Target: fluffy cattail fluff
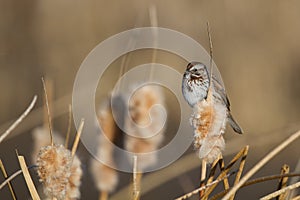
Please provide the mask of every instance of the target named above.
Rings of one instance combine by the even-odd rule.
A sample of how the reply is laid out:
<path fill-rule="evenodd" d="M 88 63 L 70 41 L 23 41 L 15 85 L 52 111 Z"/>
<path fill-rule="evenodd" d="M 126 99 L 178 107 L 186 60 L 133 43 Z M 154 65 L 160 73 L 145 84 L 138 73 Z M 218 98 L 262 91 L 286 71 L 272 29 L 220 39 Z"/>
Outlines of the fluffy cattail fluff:
<path fill-rule="evenodd" d="M 80 190 L 79 190 L 81 183 L 82 172 L 81 163 L 80 159 L 79 159 L 76 154 L 73 158 L 72 165 L 70 171 L 71 173 L 69 177 L 67 185 L 66 200 L 75 200 L 80 198 Z"/>
<path fill-rule="evenodd" d="M 34 129 L 32 133 L 34 145 L 32 153 L 32 162 L 35 163 L 39 152 L 41 148 L 50 144 L 49 132 L 49 128 L 44 126 L 42 126 Z M 63 139 L 57 132 L 53 131 L 53 135 L 54 143 L 57 144 L 63 144 Z"/>
<path fill-rule="evenodd" d="M 197 103 L 194 107 L 194 112 L 191 119 L 191 123 L 194 128 L 194 146 L 198 151 L 199 158 L 206 160 L 207 163 L 211 163 L 220 156 L 221 156 L 223 151 L 225 147 L 225 142 L 223 136 L 225 131 L 227 116 L 227 111 L 226 107 L 220 102 L 216 101 L 212 98 L 207 98 L 202 101 Z"/>
<path fill-rule="evenodd" d="M 42 147 L 38 155 L 37 160 L 38 170 L 37 170 L 40 182 L 42 182 L 44 187 L 44 192 L 47 198 L 55 198 L 59 200 L 65 200 L 66 196 L 67 187 L 71 173 L 72 159 L 71 152 L 62 145 L 51 145 L 49 146 Z"/>
<path fill-rule="evenodd" d="M 97 157 L 110 165 L 108 166 L 104 164 L 99 161 L 95 159 L 91 159 L 91 171 L 93 175 L 94 181 L 98 190 L 109 193 L 115 190 L 118 183 L 118 177 L 117 173 L 114 168 L 108 167 L 115 165 L 113 159 L 113 146 L 109 141 L 110 141 L 113 142 L 116 136 L 116 131 L 118 131 L 118 127 L 115 123 L 109 104 L 105 104 L 100 110 L 98 120 L 99 123 L 103 132 L 99 133 L 98 142 Z M 108 141 L 107 142 L 104 137 L 106 137 Z"/>
<path fill-rule="evenodd" d="M 130 114 L 131 119 L 126 120 L 126 131 L 128 132 L 125 139 L 125 148 L 129 151 L 135 153 L 146 153 L 155 151 L 159 146 L 162 142 L 164 138 L 163 131 L 164 133 L 164 116 L 162 112 L 153 106 L 157 105 L 164 106 L 164 97 L 160 87 L 152 85 L 148 85 L 140 88 L 134 93 L 129 102 Z M 142 170 L 156 163 L 157 159 L 156 155 L 154 153 L 151 158 L 147 157 L 147 159 L 139 160 L 139 169 Z M 131 160 L 133 158 L 128 158 Z M 163 128 L 160 130 L 158 129 Z"/>

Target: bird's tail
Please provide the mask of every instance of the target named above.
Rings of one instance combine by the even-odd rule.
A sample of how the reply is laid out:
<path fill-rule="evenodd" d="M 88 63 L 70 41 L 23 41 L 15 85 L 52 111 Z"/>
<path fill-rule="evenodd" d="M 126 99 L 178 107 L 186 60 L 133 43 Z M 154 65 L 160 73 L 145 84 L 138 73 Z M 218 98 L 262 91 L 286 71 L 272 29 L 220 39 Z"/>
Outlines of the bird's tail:
<path fill-rule="evenodd" d="M 243 131 L 241 127 L 239 125 L 234 119 L 230 112 L 228 112 L 228 121 L 235 132 L 241 134 L 243 133 Z"/>

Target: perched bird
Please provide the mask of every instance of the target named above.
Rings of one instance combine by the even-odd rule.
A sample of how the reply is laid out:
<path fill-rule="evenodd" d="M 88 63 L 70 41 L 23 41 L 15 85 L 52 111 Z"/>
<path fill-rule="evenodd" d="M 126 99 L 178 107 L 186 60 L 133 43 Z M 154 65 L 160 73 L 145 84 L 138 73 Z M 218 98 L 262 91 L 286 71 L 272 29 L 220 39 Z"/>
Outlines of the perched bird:
<path fill-rule="evenodd" d="M 227 119 L 234 131 L 240 134 L 244 133 L 241 128 L 238 124 L 234 119 L 230 112 L 230 103 L 228 98 L 224 87 L 218 79 L 212 74 L 212 81 L 210 81 L 210 75 L 207 68 L 203 63 L 199 62 L 190 62 L 187 66 L 186 70 L 183 76 L 182 85 L 182 92 L 185 99 L 192 108 L 199 102 L 207 98 L 208 93 L 210 86 L 210 82 L 212 85 L 211 90 L 214 101 L 220 103 L 226 107 L 227 111 Z"/>

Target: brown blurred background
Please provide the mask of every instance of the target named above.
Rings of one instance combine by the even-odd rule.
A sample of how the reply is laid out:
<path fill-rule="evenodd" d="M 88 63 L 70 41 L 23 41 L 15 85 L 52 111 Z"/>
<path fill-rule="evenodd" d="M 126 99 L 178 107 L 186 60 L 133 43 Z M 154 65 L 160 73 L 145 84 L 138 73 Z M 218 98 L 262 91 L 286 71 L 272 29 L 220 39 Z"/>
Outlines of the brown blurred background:
<path fill-rule="evenodd" d="M 42 95 L 41 76 L 46 76 L 54 80 L 54 116 L 54 128 L 63 133 L 67 130 L 67 110 L 76 73 L 81 63 L 90 51 L 103 40 L 117 33 L 136 27 L 150 26 L 148 8 L 152 5 L 157 6 L 158 22 L 159 26 L 176 30 L 190 36 L 208 49 L 208 42 L 205 23 L 209 21 L 211 26 L 214 46 L 214 59 L 221 73 L 232 104 L 233 113 L 246 133 L 242 136 L 237 136 L 228 128 L 226 139 L 240 141 L 233 144 L 236 149 L 240 149 L 246 144 L 251 145 L 246 170 L 250 168 L 265 154 L 290 134 L 300 128 L 300 38 L 300 1 L 263 1 L 258 0 L 246 1 L 231 0 L 225 1 L 178 0 L 152 1 L 148 0 L 112 1 L 90 0 L 86 1 L 72 0 L 29 0 L 25 1 L 11 0 L 0 0 L 0 90 L 2 94 L 0 100 L 0 122 L 1 134 L 8 126 L 10 121 L 16 119 L 29 103 L 34 94 Z M 30 161 L 30 153 L 33 142 L 30 133 L 31 129 L 43 122 L 42 112 L 35 111 L 20 126 L 11 137 L 0 145 L 0 155 L 10 175 L 19 168 L 15 153 L 15 148 Z M 145 194 L 141 199 L 172 199 L 197 187 L 200 168 L 187 172 Z M 281 153 L 261 170 L 256 177 L 278 173 L 284 163 L 290 165 L 292 171 L 295 167 L 300 156 L 299 139 Z M 97 199 L 97 192 L 91 180 L 87 164 L 89 156 L 84 147 L 80 146 L 78 152 L 84 163 L 84 176 L 81 190 L 83 199 Z M 238 194 L 237 199 L 255 199 L 276 189 L 277 180 L 242 189 Z M 185 68 L 186 62 L 173 55 L 158 52 L 157 62 L 166 64 L 182 72 Z M 121 59 L 119 59 L 110 67 L 110 71 L 104 78 L 111 82 L 99 92 L 99 101 L 107 94 L 116 80 Z M 18 177 L 13 182 L 18 199 L 28 199 L 29 195 L 22 177 Z M 145 51 L 142 55 L 134 54 L 130 58 L 130 68 L 138 63 L 146 63 L 151 61 L 151 51 Z M 132 177 L 127 174 L 122 174 L 119 188 L 129 183 Z M 169 114 L 176 122 L 176 104 L 169 106 Z M 8 188 L 0 190 L 0 199 L 10 199 Z M 37 109 L 43 105 L 42 98 L 38 99 Z M 227 163 L 233 155 L 229 155 L 226 159 Z"/>

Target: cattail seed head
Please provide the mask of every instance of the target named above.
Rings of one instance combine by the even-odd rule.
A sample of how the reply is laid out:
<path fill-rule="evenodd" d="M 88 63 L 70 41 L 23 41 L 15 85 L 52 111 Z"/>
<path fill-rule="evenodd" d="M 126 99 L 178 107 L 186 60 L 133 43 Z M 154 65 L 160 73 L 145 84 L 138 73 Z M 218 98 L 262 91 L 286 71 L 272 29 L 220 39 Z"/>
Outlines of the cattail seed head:
<path fill-rule="evenodd" d="M 114 191 L 117 186 L 118 182 L 118 175 L 115 169 L 108 166 L 113 166 L 115 166 L 114 161 L 113 154 L 114 149 L 112 144 L 118 135 L 120 130 L 118 128 L 114 119 L 111 108 L 109 103 L 107 102 L 99 111 L 98 121 L 101 127 L 102 132 L 98 136 L 97 157 L 102 159 L 101 160 L 106 163 L 104 164 L 99 161 L 95 159 L 91 159 L 90 169 L 96 186 L 99 191 L 109 193 Z M 119 107 L 122 102 L 119 102 Z M 116 113 L 119 114 L 121 113 Z M 116 116 L 119 117 L 121 116 Z"/>
<path fill-rule="evenodd" d="M 198 151 L 198 155 L 200 159 L 205 159 L 207 163 L 211 163 L 220 156 L 221 156 L 223 151 L 225 147 L 225 142 L 223 136 L 225 130 L 227 119 L 227 110 L 226 106 L 221 103 L 216 101 L 212 97 L 197 103 L 194 107 L 194 113 L 191 118 L 191 123 L 194 128 L 194 146 Z"/>
<path fill-rule="evenodd" d="M 118 176 L 116 170 L 107 166 L 95 159 L 94 158 L 91 162 L 91 172 L 93 173 L 93 177 L 96 184 L 97 189 L 101 191 L 109 192 L 113 192 L 115 189 L 118 183 Z"/>
<path fill-rule="evenodd" d="M 71 152 L 62 145 L 51 145 L 49 146 L 42 147 L 38 155 L 37 161 L 38 169 L 38 174 L 40 182 L 42 182 L 44 186 L 44 192 L 46 196 L 51 198 L 55 198 L 59 200 L 64 200 L 66 197 L 67 186 L 71 173 L 72 159 Z"/>
<path fill-rule="evenodd" d="M 140 88 L 134 93 L 129 102 L 130 114 L 131 119 L 127 119 L 126 124 L 126 130 L 128 133 L 125 138 L 125 149 L 131 152 L 136 153 L 144 153 L 155 152 L 164 139 L 164 114 L 159 107 L 155 107 L 155 105 L 164 106 L 164 96 L 159 86 L 147 85 Z M 140 158 L 139 163 L 139 168 L 142 170 L 156 163 L 158 157 L 153 153 L 152 156 L 148 156 L 146 159 Z M 132 159 L 131 157 L 128 159 Z"/>

